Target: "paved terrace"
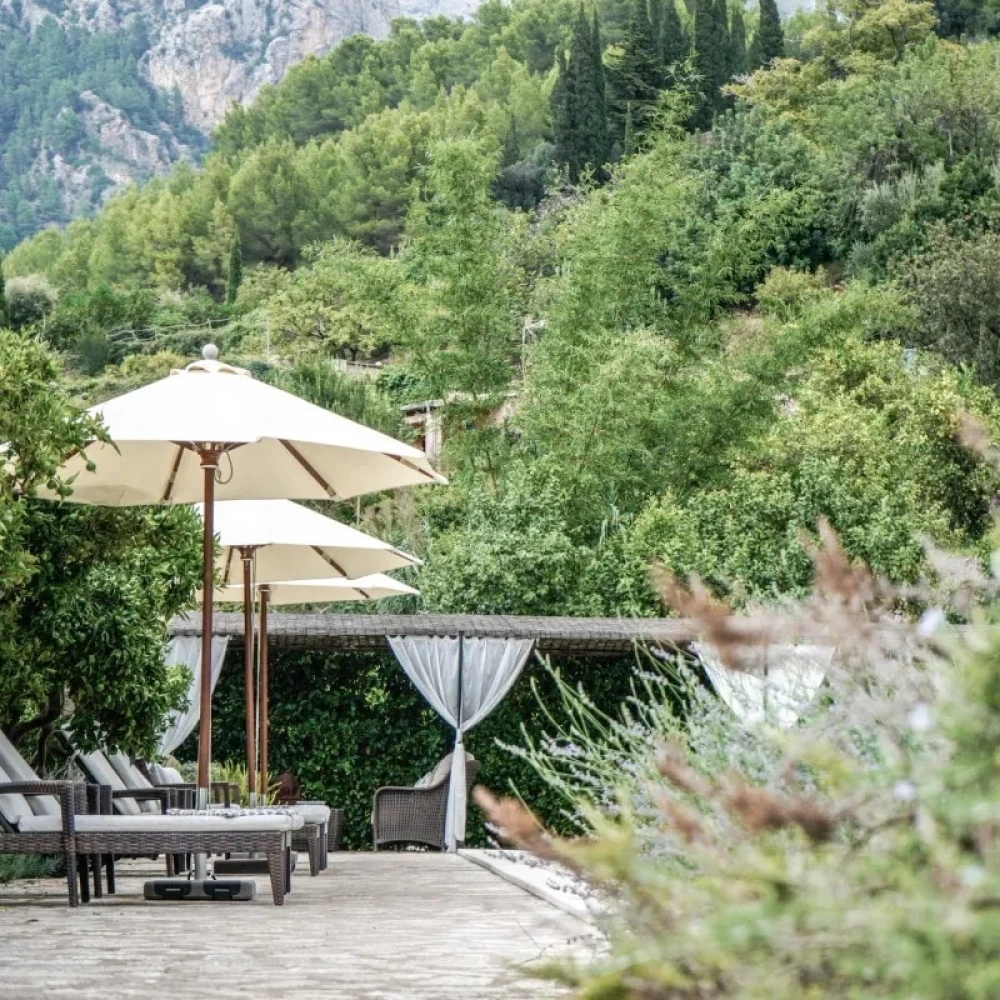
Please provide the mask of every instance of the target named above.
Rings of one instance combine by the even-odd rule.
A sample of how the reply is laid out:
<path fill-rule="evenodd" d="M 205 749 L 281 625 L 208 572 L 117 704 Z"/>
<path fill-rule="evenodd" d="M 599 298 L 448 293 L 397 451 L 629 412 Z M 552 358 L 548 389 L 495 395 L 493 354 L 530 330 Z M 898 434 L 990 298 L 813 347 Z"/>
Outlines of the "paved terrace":
<path fill-rule="evenodd" d="M 118 893 L 70 911 L 65 902 L 65 880 L 24 881 L 0 887 L 0 995 L 12 998 L 218 998 L 386 1000 L 544 1000 L 568 995 L 559 988 L 531 976 L 532 969 L 560 955 L 591 956 L 598 940 L 589 926 L 458 856 L 415 853 L 333 853 L 329 868 L 313 879 L 302 857 L 284 907 L 273 907 L 265 880 L 258 880 L 258 898 L 250 903 L 145 902 L 141 884 L 146 877 L 162 877 L 162 866 L 151 861 L 118 862 Z"/>

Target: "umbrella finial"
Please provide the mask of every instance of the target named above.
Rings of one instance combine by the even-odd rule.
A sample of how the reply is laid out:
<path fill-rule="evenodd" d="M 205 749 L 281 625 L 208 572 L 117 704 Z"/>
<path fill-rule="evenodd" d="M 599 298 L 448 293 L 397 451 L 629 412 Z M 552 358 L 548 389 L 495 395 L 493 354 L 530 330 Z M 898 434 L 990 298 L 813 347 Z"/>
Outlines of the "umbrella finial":
<path fill-rule="evenodd" d="M 218 359 L 219 351 L 218 347 L 215 344 L 209 343 L 202 348 L 202 355 L 203 359 L 213 361 Z"/>

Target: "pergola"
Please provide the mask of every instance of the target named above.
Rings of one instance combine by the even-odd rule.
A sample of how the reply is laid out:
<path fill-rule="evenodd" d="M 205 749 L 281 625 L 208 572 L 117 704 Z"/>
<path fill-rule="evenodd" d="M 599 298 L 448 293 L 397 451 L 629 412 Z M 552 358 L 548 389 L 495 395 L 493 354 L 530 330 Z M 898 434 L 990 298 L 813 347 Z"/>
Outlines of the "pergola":
<path fill-rule="evenodd" d="M 532 650 L 542 655 L 606 658 L 625 657 L 641 646 L 680 650 L 698 638 L 692 622 L 679 619 L 537 617 L 493 615 L 284 613 L 270 616 L 266 644 L 275 652 L 287 650 L 391 652 L 422 696 L 455 731 L 455 746 L 450 758 L 442 844 L 454 851 L 465 840 L 468 785 L 463 735 L 494 710 L 515 681 Z M 245 646 L 244 616 L 236 612 L 215 615 L 214 636 L 228 638 L 230 645 Z M 171 631 L 178 640 L 199 635 L 200 621 L 194 616 L 180 616 L 171 623 Z"/>
<path fill-rule="evenodd" d="M 489 638 L 520 638 L 533 640 L 538 653 L 577 656 L 613 657 L 629 653 L 638 645 L 649 645 L 665 648 L 683 648 L 697 637 L 691 621 L 683 619 L 536 617 L 499 615 L 276 613 L 269 619 L 268 632 L 269 643 L 273 649 L 302 649 L 336 651 L 386 651 L 388 636 L 458 636 Z M 229 637 L 232 645 L 242 646 L 244 641 L 244 617 L 237 613 L 222 613 L 215 616 L 214 629 L 216 635 Z M 200 620 L 194 616 L 180 616 L 171 623 L 172 635 L 191 636 L 199 634 Z"/>

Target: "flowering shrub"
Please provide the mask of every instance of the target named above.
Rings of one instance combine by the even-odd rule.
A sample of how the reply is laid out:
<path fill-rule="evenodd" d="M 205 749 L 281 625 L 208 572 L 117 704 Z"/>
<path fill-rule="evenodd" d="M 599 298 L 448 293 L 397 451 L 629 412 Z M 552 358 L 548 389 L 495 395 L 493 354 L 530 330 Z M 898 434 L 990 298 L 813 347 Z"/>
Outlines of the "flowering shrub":
<path fill-rule="evenodd" d="M 583 834 L 575 840 L 553 838 L 518 803 L 479 796 L 503 837 L 572 866 L 605 894 L 611 904 L 610 952 L 595 965 L 559 967 L 554 973 L 588 998 L 725 998 L 913 997 L 979 1000 L 1000 995 L 1000 753 L 1000 630 L 980 611 L 966 630 L 948 629 L 939 610 L 910 623 L 898 613 L 902 604 L 931 594 L 894 590 L 851 564 L 830 532 L 817 553 L 815 596 L 801 606 L 737 616 L 696 586 L 685 592 L 664 575 L 658 583 L 667 603 L 699 622 L 705 643 L 728 668 L 757 676 L 777 664 L 777 650 L 806 641 L 836 647 L 824 684 L 793 726 L 782 730 L 769 718 L 747 724 L 707 690 L 686 660 L 674 656 L 661 671 L 641 663 L 632 697 L 616 720 L 596 710 L 579 691 L 560 687 L 572 721 L 523 751 L 548 782 L 561 790 Z"/>

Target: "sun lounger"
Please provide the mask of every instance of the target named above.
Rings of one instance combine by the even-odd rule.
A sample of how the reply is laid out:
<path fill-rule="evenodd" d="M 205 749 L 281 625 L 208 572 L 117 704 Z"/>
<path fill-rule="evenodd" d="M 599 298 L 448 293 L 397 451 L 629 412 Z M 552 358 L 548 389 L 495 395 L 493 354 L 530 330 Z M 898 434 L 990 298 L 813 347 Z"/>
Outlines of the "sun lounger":
<path fill-rule="evenodd" d="M 98 856 L 254 852 L 266 856 L 275 905 L 282 905 L 290 884 L 290 856 L 293 834 L 304 826 L 300 817 L 281 814 L 231 817 L 209 813 L 196 816 L 143 814 L 111 815 L 86 811 L 94 806 L 94 784 L 40 781 L 10 742 L 0 732 L 0 853 L 51 854 L 65 859 L 70 906 L 88 899 L 85 855 Z"/>

